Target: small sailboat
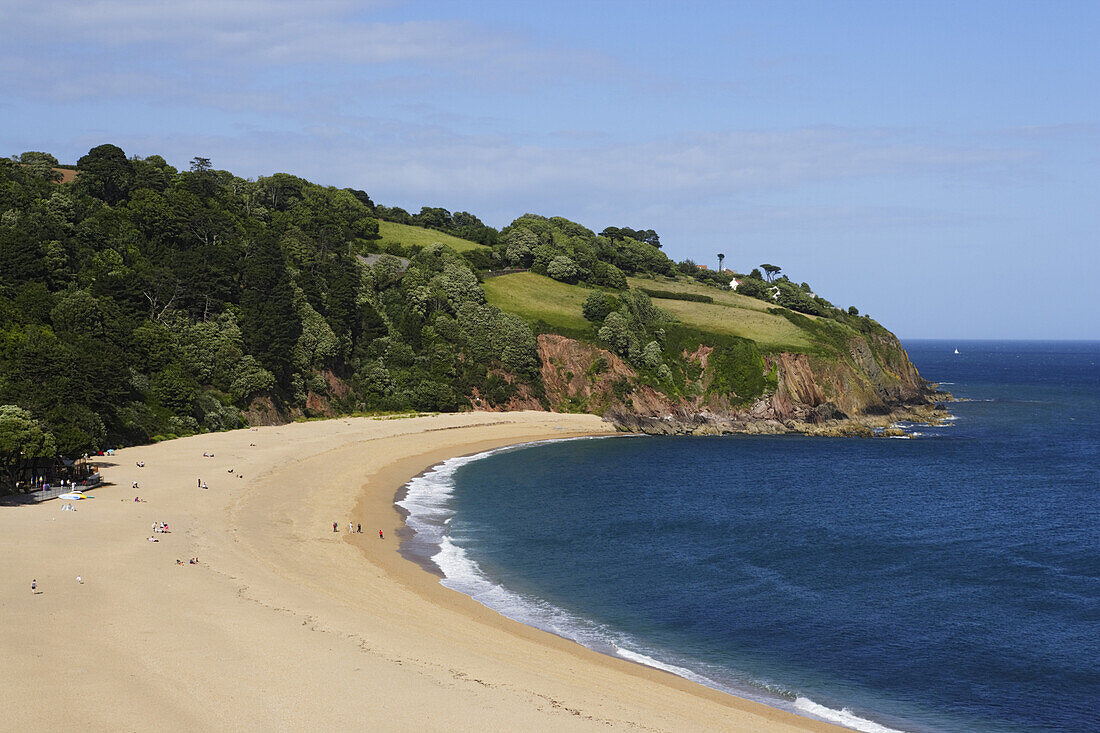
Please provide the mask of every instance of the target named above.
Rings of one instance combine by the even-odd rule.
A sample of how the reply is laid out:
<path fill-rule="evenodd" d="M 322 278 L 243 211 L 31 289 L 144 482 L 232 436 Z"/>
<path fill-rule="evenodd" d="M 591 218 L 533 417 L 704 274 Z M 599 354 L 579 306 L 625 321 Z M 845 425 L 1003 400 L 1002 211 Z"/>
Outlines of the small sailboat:
<path fill-rule="evenodd" d="M 960 352 L 959 351 L 957 348 L 955 348 L 954 353 L 955 355 L 959 355 Z"/>

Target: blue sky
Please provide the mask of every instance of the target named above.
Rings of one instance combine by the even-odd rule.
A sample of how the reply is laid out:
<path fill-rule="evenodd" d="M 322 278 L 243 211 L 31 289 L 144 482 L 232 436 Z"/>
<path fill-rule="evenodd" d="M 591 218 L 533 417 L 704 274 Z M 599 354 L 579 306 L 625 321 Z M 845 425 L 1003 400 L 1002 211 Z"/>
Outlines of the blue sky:
<path fill-rule="evenodd" d="M 486 2 L 377 2 L 254 0 L 98 1 L 0 1 L 0 155 L 43 149 L 70 163 L 98 143 L 113 142 L 132 155 L 160 154 L 181 168 L 195 155 L 211 158 L 216 166 L 250 178 L 284 170 L 324 184 L 366 189 L 376 201 L 417 211 L 422 204 L 469 211 L 498 228 L 525 212 L 565 216 L 598 231 L 608 225 L 656 229 L 669 256 L 711 264 L 722 251 L 728 266 L 745 269 L 770 261 L 840 306 L 856 305 L 905 338 L 1100 338 L 1100 254 L 1100 4 L 1091 2 Z"/>

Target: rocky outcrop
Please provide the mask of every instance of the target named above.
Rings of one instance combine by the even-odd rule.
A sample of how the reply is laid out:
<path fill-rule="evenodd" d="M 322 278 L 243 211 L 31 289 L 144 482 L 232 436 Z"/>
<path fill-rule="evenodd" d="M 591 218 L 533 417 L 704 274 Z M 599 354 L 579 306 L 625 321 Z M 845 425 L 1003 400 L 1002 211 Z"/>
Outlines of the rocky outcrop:
<path fill-rule="evenodd" d="M 625 431 L 658 434 L 778 433 L 795 432 L 823 435 L 868 435 L 898 419 L 935 419 L 934 403 L 943 397 L 923 381 L 896 339 L 876 334 L 852 338 L 845 351 L 837 354 L 776 353 L 765 357 L 766 372 L 775 376 L 775 387 L 748 401 L 739 396 L 708 393 L 710 346 L 681 355 L 701 367 L 696 396 L 671 398 L 638 379 L 637 373 L 622 359 L 604 349 L 563 336 L 546 334 L 538 337 L 543 379 L 550 408 L 556 411 L 583 411 L 601 414 Z"/>

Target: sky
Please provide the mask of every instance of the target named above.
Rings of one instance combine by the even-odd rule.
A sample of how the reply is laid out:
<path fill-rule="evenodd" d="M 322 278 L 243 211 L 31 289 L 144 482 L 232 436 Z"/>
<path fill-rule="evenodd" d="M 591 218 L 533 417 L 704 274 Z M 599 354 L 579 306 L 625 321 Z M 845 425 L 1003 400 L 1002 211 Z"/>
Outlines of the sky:
<path fill-rule="evenodd" d="M 769 262 L 842 308 L 853 304 L 905 338 L 1100 339 L 1100 2 L 769 1 L 352 2 L 345 0 L 82 0 L 0 0 L 0 156 L 42 149 L 71 164 L 96 144 L 114 143 L 131 155 L 161 155 L 181 169 L 196 155 L 245 178 L 285 171 L 322 184 L 365 189 L 376 202 L 417 212 L 423 205 L 470 212 L 499 228 L 526 212 L 566 217 L 597 231 L 609 226 L 657 230 L 668 256 L 715 266 L 720 251 L 727 266 L 744 271 Z"/>

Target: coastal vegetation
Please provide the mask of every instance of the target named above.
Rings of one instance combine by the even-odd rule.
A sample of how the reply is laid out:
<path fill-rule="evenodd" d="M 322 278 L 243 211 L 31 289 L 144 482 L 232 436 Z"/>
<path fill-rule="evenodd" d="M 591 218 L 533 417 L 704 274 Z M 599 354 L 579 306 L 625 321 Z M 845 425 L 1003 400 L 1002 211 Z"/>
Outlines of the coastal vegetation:
<path fill-rule="evenodd" d="M 893 335 L 854 309 L 840 310 L 769 265 L 742 278 L 736 292 L 729 288 L 733 275 L 670 260 L 654 230 L 611 226 L 598 233 L 566 218 L 524 214 L 498 232 L 468 213 L 424 206 L 418 214 L 375 204 L 365 191 L 319 185 L 286 173 L 245 180 L 198 156 L 181 172 L 158 156 L 130 157 L 112 144 L 91 149 L 67 175 L 49 153 L 31 152 L 0 161 L 0 448 L 8 464 L 53 452 L 70 457 L 112 446 L 293 419 L 357 413 L 527 408 L 584 411 L 739 410 L 783 389 L 779 354 L 796 354 L 845 365 L 865 392 L 912 380 Z"/>

